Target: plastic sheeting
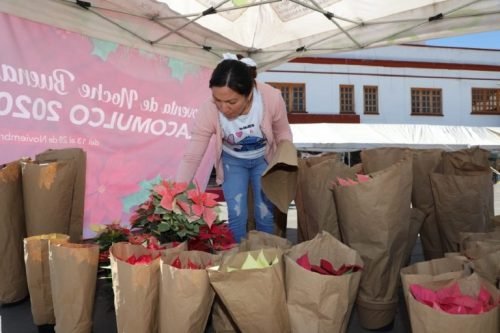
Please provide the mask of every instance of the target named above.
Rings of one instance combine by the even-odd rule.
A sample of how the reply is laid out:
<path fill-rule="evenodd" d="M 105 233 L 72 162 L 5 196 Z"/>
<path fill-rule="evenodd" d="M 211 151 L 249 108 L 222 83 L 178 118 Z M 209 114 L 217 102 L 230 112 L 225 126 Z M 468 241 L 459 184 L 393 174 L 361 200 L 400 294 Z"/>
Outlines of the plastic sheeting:
<path fill-rule="evenodd" d="M 500 127 L 478 127 L 456 126 L 385 124 L 338 124 L 321 123 L 317 124 L 292 124 L 293 140 L 297 150 L 314 151 L 333 151 L 342 152 L 381 147 L 406 147 L 420 149 L 438 148 L 446 150 L 454 150 L 477 146 L 493 151 L 500 151 Z"/>

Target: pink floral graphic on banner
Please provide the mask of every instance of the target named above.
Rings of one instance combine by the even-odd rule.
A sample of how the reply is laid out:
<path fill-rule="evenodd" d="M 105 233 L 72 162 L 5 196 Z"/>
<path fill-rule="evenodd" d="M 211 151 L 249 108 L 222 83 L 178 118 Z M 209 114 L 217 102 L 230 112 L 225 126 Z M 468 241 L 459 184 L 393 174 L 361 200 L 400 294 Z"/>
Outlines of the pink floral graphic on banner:
<path fill-rule="evenodd" d="M 102 159 L 94 159 L 89 161 L 88 166 L 88 174 L 93 176 L 87 177 L 87 181 L 85 209 L 88 213 L 90 221 L 111 221 L 121 219 L 124 212 L 123 205 L 121 198 L 125 193 L 133 193 L 140 189 L 139 185 L 140 179 L 137 179 L 137 174 L 128 170 L 140 170 L 142 164 L 132 156 L 122 153 L 118 153 Z"/>

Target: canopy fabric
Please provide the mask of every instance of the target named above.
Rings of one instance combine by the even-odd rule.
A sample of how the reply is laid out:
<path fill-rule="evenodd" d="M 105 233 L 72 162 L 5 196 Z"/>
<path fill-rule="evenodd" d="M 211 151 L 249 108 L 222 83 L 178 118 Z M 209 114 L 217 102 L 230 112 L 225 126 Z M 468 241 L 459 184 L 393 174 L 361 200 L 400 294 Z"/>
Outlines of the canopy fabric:
<path fill-rule="evenodd" d="M 358 1 L 352 0 L 116 0 L 1 0 L 0 11 L 89 36 L 141 49 L 214 68 L 225 52 L 239 53 L 253 58 L 261 71 L 300 56 L 330 53 L 416 41 L 500 29 L 500 0 L 414 0 L 410 1 L 392 0 L 377 1 L 373 0 Z"/>
<path fill-rule="evenodd" d="M 420 149 L 438 148 L 446 150 L 454 150 L 477 146 L 493 151 L 500 152 L 500 127 L 479 127 L 457 126 L 424 125 L 416 124 L 411 125 L 395 124 L 334 124 L 321 123 L 317 124 L 292 124 L 293 140 L 297 149 L 307 151 L 332 151 L 343 152 L 382 147 L 404 147 Z"/>

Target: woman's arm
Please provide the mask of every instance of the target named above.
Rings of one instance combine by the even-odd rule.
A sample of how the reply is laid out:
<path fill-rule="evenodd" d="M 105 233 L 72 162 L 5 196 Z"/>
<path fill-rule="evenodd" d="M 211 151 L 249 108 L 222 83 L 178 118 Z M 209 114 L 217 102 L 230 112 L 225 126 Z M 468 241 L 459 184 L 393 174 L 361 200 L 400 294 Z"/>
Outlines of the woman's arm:
<path fill-rule="evenodd" d="M 277 94 L 276 99 L 274 106 L 276 110 L 273 114 L 272 122 L 273 134 L 277 145 L 281 141 L 285 140 L 293 142 L 292 132 L 288 121 L 287 114 L 286 106 L 280 91 L 276 89 Z"/>
<path fill-rule="evenodd" d="M 176 177 L 176 181 L 181 182 L 188 182 L 193 179 L 206 151 L 211 138 L 215 133 L 216 130 L 209 116 L 211 112 L 209 102 L 202 107 L 197 115 L 193 128 L 188 146 L 177 171 Z"/>

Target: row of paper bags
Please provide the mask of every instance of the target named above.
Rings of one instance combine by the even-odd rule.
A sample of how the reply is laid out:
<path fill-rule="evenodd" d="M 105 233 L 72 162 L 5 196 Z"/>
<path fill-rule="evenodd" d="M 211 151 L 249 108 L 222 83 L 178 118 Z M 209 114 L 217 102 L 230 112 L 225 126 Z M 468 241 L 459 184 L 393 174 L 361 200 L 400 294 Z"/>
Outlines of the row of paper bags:
<path fill-rule="evenodd" d="M 312 264 L 319 264 L 320 259 L 328 260 L 337 268 L 345 264 L 363 266 L 358 254 L 327 233 L 318 234 L 314 239 L 292 247 L 290 242 L 285 239 L 259 232 L 253 231 L 242 242 L 239 247 L 222 254 L 212 254 L 196 251 L 185 251 L 184 245 L 158 253 L 140 246 L 127 243 L 114 243 L 111 249 L 111 264 L 117 328 L 118 332 L 150 333 L 159 332 L 204 332 L 209 318 L 215 332 L 345 332 L 350 318 L 362 271 L 336 276 L 319 274 L 300 267 L 295 260 L 307 253 Z M 38 325 L 55 323 L 56 332 L 91 332 L 92 314 L 98 256 L 97 245 L 68 243 L 68 237 L 60 234 L 29 237 L 25 240 L 26 262 L 34 322 Z M 244 269 L 249 257 L 269 263 L 267 267 L 256 269 Z M 132 264 L 128 259 L 132 256 L 152 255 L 152 260 L 147 264 Z M 217 268 L 205 269 L 187 269 L 186 264 L 196 266 Z M 173 264 L 176 259 L 182 268 Z"/>
<path fill-rule="evenodd" d="M 23 237 L 51 233 L 62 233 L 70 235 L 72 242 L 81 241 L 82 233 L 84 206 L 86 153 L 81 149 L 75 148 L 58 150 L 48 150 L 37 155 L 35 160 L 20 160 L 0 166 L 0 249 L 2 253 L 0 260 L 0 304 L 11 303 L 21 300 L 27 296 L 26 278 L 23 257 Z"/>
<path fill-rule="evenodd" d="M 326 232 L 318 234 L 314 239 L 292 247 L 288 240 L 257 232 L 250 232 L 238 249 L 221 254 L 211 254 L 195 251 L 185 251 L 185 244 L 161 253 L 126 243 L 115 243 L 110 251 L 117 327 L 119 332 L 204 332 L 209 319 L 215 332 L 345 332 L 358 290 L 359 281 L 364 273 L 360 271 L 339 276 L 321 275 L 307 270 L 296 263 L 305 253 L 315 265 L 321 259 L 329 260 L 336 268 L 344 264 L 363 265 L 359 255 Z M 477 264 L 483 255 L 500 250 L 492 247 L 488 250 L 477 250 L 478 242 L 498 240 L 498 232 L 488 234 L 462 235 L 464 242 L 477 259 L 471 259 L 459 254 L 450 254 L 445 258 L 418 263 L 401 269 L 401 280 L 413 331 L 426 333 L 451 332 L 459 328 L 466 332 L 480 331 L 486 333 L 498 333 L 500 292 L 488 279 L 500 280 L 500 263 L 496 267 L 497 276 L 486 279 L 470 272 L 484 273 Z M 68 243 L 68 236 L 54 234 L 27 238 L 25 242 L 26 264 L 31 294 L 33 318 L 38 325 L 55 322 L 57 332 L 90 332 L 92 327 L 92 305 L 95 286 L 98 251 L 96 245 L 81 245 Z M 452 315 L 418 302 L 408 293 L 412 283 L 436 290 L 457 282 L 464 294 L 477 295 L 479 288 L 485 288 L 496 301 L 497 306 L 489 311 L 476 315 Z M 250 257 L 264 257 L 269 267 L 257 269 L 242 269 Z M 126 260 L 132 256 L 150 255 L 154 256 L 161 255 L 145 265 L 131 264 Z M 201 267 L 216 265 L 217 269 L 187 269 L 189 265 Z"/>

